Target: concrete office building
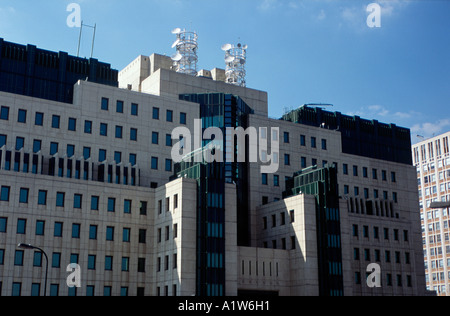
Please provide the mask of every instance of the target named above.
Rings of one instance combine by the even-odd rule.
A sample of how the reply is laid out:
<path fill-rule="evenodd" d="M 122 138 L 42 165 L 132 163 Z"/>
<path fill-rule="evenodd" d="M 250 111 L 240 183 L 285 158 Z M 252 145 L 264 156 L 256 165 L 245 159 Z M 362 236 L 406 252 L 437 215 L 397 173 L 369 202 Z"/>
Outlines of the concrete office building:
<path fill-rule="evenodd" d="M 449 209 L 447 205 L 450 200 L 450 152 L 449 145 L 450 131 L 441 135 L 420 142 L 412 146 L 414 164 L 417 169 L 417 176 L 419 191 L 422 229 L 423 247 L 425 262 L 427 289 L 436 291 L 439 296 L 448 296 L 450 291 L 450 266 Z M 448 202 L 436 206 L 432 205 L 433 202 Z"/>
<path fill-rule="evenodd" d="M 258 294 L 277 295 L 426 295 L 415 169 L 412 165 L 410 131 L 404 128 L 305 106 L 289 113 L 279 120 L 268 118 L 268 97 L 266 92 L 225 83 L 225 71 L 218 68 L 191 76 L 173 71 L 171 58 L 155 54 L 139 57 L 117 75 L 118 83 L 74 80 L 71 102 L 4 89 L 0 93 L 0 295 L 43 295 L 45 259 L 40 252 L 17 248 L 18 243 L 30 243 L 43 249 L 49 256 L 48 293 L 52 295 L 160 295 L 209 296 Z M 201 119 L 204 127 L 253 127 L 279 140 L 279 150 L 272 149 L 272 158 L 280 164 L 275 174 L 260 173 L 266 162 L 218 162 L 192 161 L 193 153 L 176 165 L 172 159 L 172 130 L 180 126 L 195 131 L 195 119 Z M 68 288 L 66 266 L 76 262 L 81 268 L 81 288 Z M 366 285 L 367 265 L 379 263 L 381 288 L 370 288 Z M 1 64 L 14 63 L 4 48 L 10 43 L 2 42 Z M 31 63 L 29 54 L 24 54 L 24 63 Z M 1 72 L 0 79 L 12 75 Z M 30 85 L 34 77 L 28 74 Z"/>

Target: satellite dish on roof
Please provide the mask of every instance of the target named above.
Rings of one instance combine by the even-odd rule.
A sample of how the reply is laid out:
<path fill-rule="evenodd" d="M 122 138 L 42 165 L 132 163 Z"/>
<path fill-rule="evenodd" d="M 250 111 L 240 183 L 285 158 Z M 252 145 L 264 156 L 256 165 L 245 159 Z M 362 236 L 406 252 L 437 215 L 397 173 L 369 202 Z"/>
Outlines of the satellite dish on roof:
<path fill-rule="evenodd" d="M 235 57 L 233 56 L 229 56 L 227 57 L 226 57 L 225 61 L 226 63 L 230 63 L 234 61 L 235 59 Z"/>
<path fill-rule="evenodd" d="M 179 61 L 181 60 L 183 56 L 180 54 L 178 53 L 176 54 L 171 57 L 173 61 Z"/>
<path fill-rule="evenodd" d="M 172 30 L 172 34 L 180 34 L 181 32 L 181 28 L 174 28 L 176 29 Z"/>
<path fill-rule="evenodd" d="M 181 41 L 181 39 L 178 39 L 173 43 L 172 48 L 175 48 Z"/>
<path fill-rule="evenodd" d="M 248 48 L 248 45 L 244 45 L 243 48 L 245 50 L 249 49 Z"/>
<path fill-rule="evenodd" d="M 226 44 L 224 45 L 223 45 L 221 49 L 224 51 L 227 51 L 231 49 L 232 47 L 232 45 L 230 44 Z"/>

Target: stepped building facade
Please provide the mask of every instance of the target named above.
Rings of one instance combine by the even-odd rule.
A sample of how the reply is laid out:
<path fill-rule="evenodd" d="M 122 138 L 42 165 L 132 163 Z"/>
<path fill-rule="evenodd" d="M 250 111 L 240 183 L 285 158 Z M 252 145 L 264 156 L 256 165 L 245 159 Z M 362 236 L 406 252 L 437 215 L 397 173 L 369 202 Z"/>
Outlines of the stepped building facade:
<path fill-rule="evenodd" d="M 120 72 L 94 60 L 84 60 L 2 41 L 0 64 L 0 295 L 44 295 L 46 259 L 42 251 L 19 248 L 20 242 L 42 248 L 48 258 L 47 294 L 52 295 L 101 296 L 105 295 L 192 296 L 278 295 L 283 296 L 312 295 L 334 296 L 367 295 L 425 295 L 426 290 L 416 172 L 412 163 L 410 131 L 397 126 L 305 106 L 286 114 L 279 120 L 268 118 L 268 96 L 266 92 L 225 83 L 225 70 L 218 68 L 191 76 L 173 71 L 171 59 L 160 55 L 140 56 Z M 74 263 L 80 268 L 80 287 L 67 287 L 68 265 Z M 174 154 L 190 146 L 191 151 L 178 160 Z M 69 59 L 81 67 L 72 75 Z M 185 134 L 172 135 L 176 128 L 182 128 Z M 207 136 L 214 127 L 215 137 Z"/>

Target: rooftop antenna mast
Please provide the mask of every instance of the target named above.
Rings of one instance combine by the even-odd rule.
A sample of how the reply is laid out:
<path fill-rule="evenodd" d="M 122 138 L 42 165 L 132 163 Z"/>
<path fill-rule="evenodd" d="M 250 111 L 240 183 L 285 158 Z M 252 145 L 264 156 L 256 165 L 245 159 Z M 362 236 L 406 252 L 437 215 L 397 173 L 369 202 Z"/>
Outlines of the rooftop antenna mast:
<path fill-rule="evenodd" d="M 91 48 L 91 53 L 90 58 L 92 58 L 93 57 L 94 45 L 96 33 L 96 24 L 93 25 L 95 26 L 91 26 L 83 23 L 83 21 L 81 21 L 81 24 L 79 37 L 77 53 L 77 57 L 79 57 L 81 42 L 83 27 L 88 27 L 93 29 L 93 36 Z"/>
<path fill-rule="evenodd" d="M 177 38 L 171 47 L 177 49 L 177 53 L 172 56 L 172 58 L 176 72 L 190 75 L 195 76 L 197 75 L 197 69 L 198 57 L 197 53 L 198 47 L 198 36 L 196 32 L 187 31 L 180 28 L 175 28 L 172 32 Z"/>
<path fill-rule="evenodd" d="M 237 46 L 230 44 L 226 44 L 222 46 L 222 50 L 225 51 L 226 75 L 226 82 L 237 86 L 246 87 L 246 71 L 245 67 L 247 60 L 247 52 L 248 46 L 238 43 Z"/>

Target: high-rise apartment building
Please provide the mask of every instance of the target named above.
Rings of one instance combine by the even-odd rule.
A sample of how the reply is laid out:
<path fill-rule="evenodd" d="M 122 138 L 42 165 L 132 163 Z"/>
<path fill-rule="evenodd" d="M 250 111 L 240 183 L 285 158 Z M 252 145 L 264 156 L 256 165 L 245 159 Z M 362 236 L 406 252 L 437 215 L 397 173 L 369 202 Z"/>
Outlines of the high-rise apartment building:
<path fill-rule="evenodd" d="M 450 293 L 450 241 L 449 232 L 450 219 L 449 215 L 450 199 L 450 150 L 449 145 L 450 131 L 443 134 L 423 141 L 413 145 L 412 148 L 414 163 L 417 169 L 417 178 L 419 189 L 424 257 L 425 259 L 427 289 L 435 291 L 442 296 L 448 296 Z"/>
<path fill-rule="evenodd" d="M 40 251 L 18 248 L 19 243 L 33 244 L 47 252 L 49 263 L 47 294 L 53 295 L 129 295 L 212 296 L 257 294 L 290 296 L 297 295 L 426 295 L 416 178 L 410 152 L 410 130 L 393 125 L 304 106 L 276 120 L 268 118 L 268 97 L 266 92 L 226 83 L 224 70 L 216 68 L 193 76 L 173 71 L 171 58 L 155 54 L 139 57 L 118 74 L 118 83 L 74 79 L 71 102 L 14 90 L 0 91 L 0 295 L 42 295 L 44 288 L 45 257 Z M 67 267 L 72 262 L 80 267 L 81 288 L 67 287 Z M 0 63 L 6 65 L 14 63 L 3 46 Z M 174 156 L 190 146 L 178 164 Z M 30 65 L 33 54 L 24 53 L 24 62 Z M 91 63 L 85 63 L 85 73 L 92 73 Z M 14 76 L 0 72 L 0 81 Z M 178 128 L 184 132 L 174 136 L 173 131 Z M 30 85 L 35 78 L 29 74 Z"/>

